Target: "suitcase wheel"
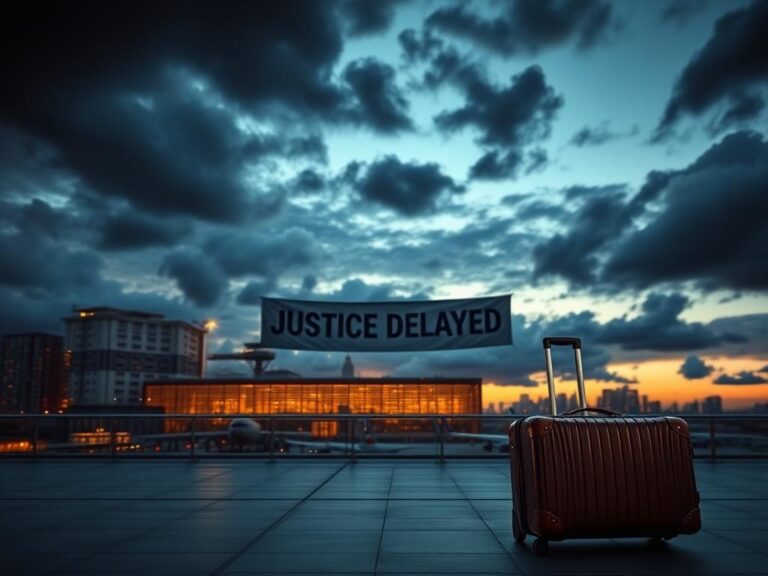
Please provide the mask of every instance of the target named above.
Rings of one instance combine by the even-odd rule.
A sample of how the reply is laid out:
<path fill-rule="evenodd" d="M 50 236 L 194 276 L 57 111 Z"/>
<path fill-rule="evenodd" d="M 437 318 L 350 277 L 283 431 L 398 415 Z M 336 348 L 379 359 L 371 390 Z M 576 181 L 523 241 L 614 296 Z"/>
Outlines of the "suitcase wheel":
<path fill-rule="evenodd" d="M 526 538 L 526 534 L 520 525 L 519 520 L 517 514 L 513 513 L 512 526 L 513 530 L 513 535 L 515 542 L 519 544 L 524 542 Z"/>
<path fill-rule="evenodd" d="M 533 544 L 533 550 L 537 556 L 544 556 L 548 554 L 549 550 L 549 541 L 545 539 L 541 538 L 537 538 Z"/>

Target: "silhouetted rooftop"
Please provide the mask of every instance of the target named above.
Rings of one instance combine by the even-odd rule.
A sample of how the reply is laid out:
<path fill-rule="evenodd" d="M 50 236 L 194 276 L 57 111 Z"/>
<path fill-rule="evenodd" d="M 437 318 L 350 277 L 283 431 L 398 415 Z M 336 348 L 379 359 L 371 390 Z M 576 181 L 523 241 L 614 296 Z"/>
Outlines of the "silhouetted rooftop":
<path fill-rule="evenodd" d="M 448 462 L 387 460 L 266 461 L 245 459 L 234 461 L 131 461 L 3 462 L 0 473 L 0 573 L 125 574 L 179 573 L 192 575 L 301 573 L 410 574 L 766 574 L 768 567 L 768 462 L 696 462 L 703 515 L 703 531 L 693 536 L 680 536 L 658 550 L 642 539 L 553 542 L 549 558 L 535 557 L 529 544 L 518 546 L 512 542 L 509 472 L 506 460 Z"/>

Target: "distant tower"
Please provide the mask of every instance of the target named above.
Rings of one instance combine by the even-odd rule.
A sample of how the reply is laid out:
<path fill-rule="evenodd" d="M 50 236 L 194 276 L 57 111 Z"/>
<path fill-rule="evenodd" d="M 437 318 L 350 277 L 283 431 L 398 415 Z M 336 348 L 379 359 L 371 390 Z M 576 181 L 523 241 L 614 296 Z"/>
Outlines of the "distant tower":
<path fill-rule="evenodd" d="M 355 371 L 354 366 L 349 355 L 347 355 L 344 362 L 342 369 L 342 378 L 347 379 L 351 379 L 355 377 Z"/>

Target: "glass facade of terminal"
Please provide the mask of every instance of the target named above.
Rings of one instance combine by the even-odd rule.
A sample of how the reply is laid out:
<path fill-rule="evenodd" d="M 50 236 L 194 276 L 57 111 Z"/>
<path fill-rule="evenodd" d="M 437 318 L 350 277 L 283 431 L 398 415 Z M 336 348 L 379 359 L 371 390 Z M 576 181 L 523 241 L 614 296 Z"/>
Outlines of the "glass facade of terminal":
<path fill-rule="evenodd" d="M 263 380 L 177 380 L 146 382 L 144 392 L 146 406 L 162 407 L 166 414 L 304 414 L 309 413 L 332 414 L 481 414 L 481 378 L 454 379 L 442 378 L 421 379 L 383 378 L 356 378 L 347 380 L 339 379 Z"/>

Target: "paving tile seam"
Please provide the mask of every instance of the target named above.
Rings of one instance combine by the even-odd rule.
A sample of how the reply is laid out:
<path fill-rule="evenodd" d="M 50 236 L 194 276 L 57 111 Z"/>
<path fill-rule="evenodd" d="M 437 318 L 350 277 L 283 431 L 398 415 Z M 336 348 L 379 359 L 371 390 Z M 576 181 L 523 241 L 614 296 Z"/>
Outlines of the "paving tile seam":
<path fill-rule="evenodd" d="M 314 494 L 325 486 L 343 470 L 349 465 L 349 462 L 344 462 L 340 467 L 333 472 L 329 476 L 302 499 L 264 529 L 255 537 L 248 542 L 238 551 L 231 555 L 229 559 L 212 572 L 210 576 L 217 576 L 223 573 L 230 566 L 252 548 L 268 533 L 276 527 L 292 514 L 296 509 L 311 498 Z"/>
<path fill-rule="evenodd" d="M 747 542 L 740 540 L 718 533 L 716 533 L 709 529 L 702 529 L 702 531 L 727 541 L 738 546 L 742 546 L 747 548 L 755 553 L 763 555 L 768 557 L 768 554 Z"/>
<path fill-rule="evenodd" d="M 160 530 L 177 521 L 211 507 L 216 505 L 219 501 L 218 499 L 200 499 L 199 501 L 208 503 L 198 508 L 186 511 L 152 528 L 139 532 L 132 537 L 123 540 L 104 547 L 82 558 L 64 566 L 62 570 L 73 568 L 79 563 L 86 562 L 100 554 L 106 553 L 127 543 L 139 540 L 152 533 Z M 223 470 L 205 478 L 206 481 L 226 473 L 227 471 Z M 120 509 L 117 507 L 111 507 L 101 511 L 102 512 Z M 278 474 L 282 475 L 292 471 L 292 467 Z M 156 498 L 160 502 L 166 499 Z"/>
<path fill-rule="evenodd" d="M 213 468 L 210 475 L 205 477 L 205 481 L 207 484 L 211 480 L 220 477 L 230 471 L 226 468 L 219 469 Z M 158 498 L 165 493 L 172 492 L 175 488 L 169 488 L 155 493 L 154 497 Z M 290 466 L 285 470 L 278 472 L 277 476 L 282 476 L 290 472 L 296 467 Z M 267 478 L 261 478 L 256 483 L 257 486 L 273 479 Z M 226 485 L 230 485 L 229 481 Z M 192 463 L 196 466 L 198 464 Z"/>
<path fill-rule="evenodd" d="M 84 558 L 76 560 L 71 563 L 64 566 L 63 570 L 74 568 L 78 564 L 88 561 L 100 554 L 107 553 L 111 550 L 119 547 L 127 543 L 138 540 L 171 524 L 188 516 L 215 505 L 217 501 L 213 500 L 206 505 L 200 508 L 188 511 L 161 524 L 152 528 L 139 532 L 133 536 L 115 543 L 106 546 L 94 552 L 89 554 Z"/>
<path fill-rule="evenodd" d="M 396 466 L 392 465 L 389 481 L 388 490 L 385 506 L 384 513 L 381 527 L 374 566 L 374 575 L 378 574 L 378 569 L 381 556 L 381 551 L 389 506 L 389 495 L 391 494 L 395 472 Z"/>
<path fill-rule="evenodd" d="M 493 536 L 501 548 L 508 557 L 514 566 L 518 569 L 521 574 L 526 574 L 515 560 L 512 553 L 508 551 L 499 537 L 487 522 L 485 518 L 476 507 L 471 499 L 468 498 L 462 488 L 448 469 L 446 468 L 445 472 L 454 483 L 459 491 L 465 496 L 465 500 L 470 506 Z"/>

